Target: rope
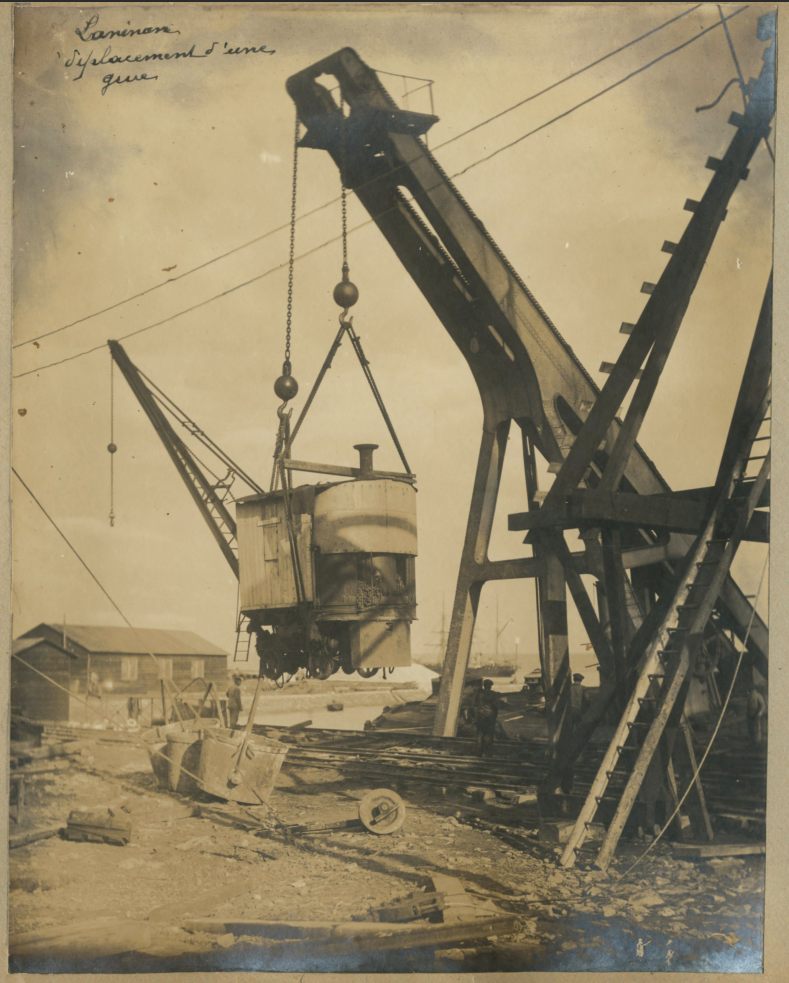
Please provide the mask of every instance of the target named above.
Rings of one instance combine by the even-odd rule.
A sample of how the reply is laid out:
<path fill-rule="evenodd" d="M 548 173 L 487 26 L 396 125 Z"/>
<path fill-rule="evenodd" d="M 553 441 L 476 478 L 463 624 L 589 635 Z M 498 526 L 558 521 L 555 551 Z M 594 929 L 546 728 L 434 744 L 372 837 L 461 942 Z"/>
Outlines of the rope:
<path fill-rule="evenodd" d="M 736 70 L 741 90 L 744 108 L 747 108 L 748 101 L 746 95 L 747 88 L 744 79 L 725 17 L 721 5 L 717 5 L 720 18 Z"/>
<path fill-rule="evenodd" d="M 106 717 L 103 708 L 98 708 L 77 696 L 16 654 L 12 654 L 14 658 L 29 669 L 36 673 L 57 688 L 68 694 L 70 698 L 80 702 L 93 712 Z M 146 742 L 141 735 L 129 730 L 122 718 L 119 711 L 110 706 L 110 710 L 118 716 L 124 724 L 124 732 L 129 734 L 144 747 L 149 754 L 161 757 L 168 761 L 169 757 Z M 203 779 L 181 766 L 179 770 L 202 785 Z M 266 804 L 261 801 L 262 806 Z M 176 706 L 175 701 L 172 706 Z"/>
<path fill-rule="evenodd" d="M 329 350 L 311 390 L 294 427 L 292 433 L 290 440 L 290 445 L 294 442 L 303 421 L 328 370 L 331 366 L 335 355 L 341 344 L 342 338 L 347 326 L 346 322 L 343 321 L 336 337 Z"/>
<path fill-rule="evenodd" d="M 522 106 L 596 66 L 633 45 L 656 33 L 698 9 L 702 4 L 697 4 L 638 37 L 601 57 L 572 73 L 492 116 L 480 122 L 439 144 L 434 148 L 434 152 L 460 139 L 493 121 Z M 16 344 L 14 348 L 23 346 L 45 338 L 91 319 L 141 297 L 170 283 L 175 282 L 242 249 L 246 248 L 276 233 L 288 228 L 288 224 L 283 224 L 270 230 L 255 238 L 183 273 L 128 297 L 114 304 L 62 326 Z M 334 198 L 301 215 L 297 220 L 301 220 L 311 216 L 335 203 L 338 199 Z M 384 176 L 377 176 L 357 188 L 356 191 L 373 184 L 377 181 L 382 180 Z M 696 40 L 708 31 L 721 25 L 716 23 L 712 28 L 706 29 L 693 37 L 690 42 Z M 56 365 L 71 359 L 64 359 L 59 362 L 50 363 L 42 368 L 46 368 L 50 365 Z M 403 169 L 409 166 L 413 162 L 409 161 L 401 165 L 399 169 Z M 104 346 L 103 345 L 80 354 L 87 354 Z M 735 16 L 742 11 L 737 11 L 729 17 Z M 158 323 L 164 323 L 172 318 L 168 318 Z M 190 309 L 181 313 L 187 313 L 195 308 Z M 281 269 L 283 264 L 273 269 Z M 30 373 L 23 373 L 14 377 L 25 375 Z M 171 317 L 180 316 L 176 314 Z"/>
<path fill-rule="evenodd" d="M 285 418 L 284 414 L 280 419 L 277 435 L 275 443 L 275 448 L 273 457 L 274 461 L 272 469 L 270 488 L 271 492 L 275 491 L 277 487 L 280 475 L 280 469 L 279 465 L 280 459 L 284 451 L 285 441 Z"/>
<path fill-rule="evenodd" d="M 204 430 L 145 374 L 135 365 L 136 370 L 154 392 L 152 394 L 159 404 L 193 436 L 221 461 L 228 469 L 236 474 L 247 484 L 249 488 L 258 493 L 263 493 L 263 489 L 220 447 L 206 434 Z"/>
<path fill-rule="evenodd" d="M 12 466 L 12 472 L 30 495 L 33 500 L 67 545 L 127 625 L 132 631 L 146 654 L 152 658 L 158 669 L 160 678 L 174 686 L 172 680 L 162 677 L 162 667 L 157 657 L 149 651 L 138 631 L 131 623 L 114 600 L 95 575 L 76 549 L 68 539 L 18 472 Z M 172 698 L 172 693 L 169 693 L 179 720 L 183 727 L 183 720 L 175 702 Z"/>
<path fill-rule="evenodd" d="M 411 471 L 405 455 L 372 374 L 369 361 L 365 357 L 359 336 L 355 332 L 350 321 L 346 326 L 347 331 L 380 411 L 397 450 L 406 473 L 410 475 Z"/>
<path fill-rule="evenodd" d="M 756 609 L 768 566 L 769 555 L 768 551 L 753 604 L 751 615 L 743 643 L 727 694 L 719 715 L 716 725 L 703 756 L 699 762 L 685 792 L 682 796 L 669 819 L 647 848 L 625 872 L 621 875 L 620 879 L 627 877 L 636 866 L 647 856 L 669 828 L 671 823 L 679 812 L 682 805 L 690 792 L 694 787 L 699 774 L 717 736 L 730 701 L 739 670 L 742 662 L 756 613 Z"/>
<path fill-rule="evenodd" d="M 721 5 L 717 5 L 720 17 L 733 61 L 737 72 L 737 79 L 731 81 L 739 81 L 743 102 L 744 108 L 747 109 L 749 98 L 747 94 L 748 90 L 736 53 L 735 49 Z M 773 151 L 769 143 L 768 136 L 764 135 L 764 142 L 773 163 L 775 163 L 775 159 Z M 723 92 L 720 97 L 715 104 L 722 98 Z M 712 108 L 710 107 L 701 107 L 704 108 Z M 725 90 L 728 89 L 728 84 Z"/>
<path fill-rule="evenodd" d="M 92 578 L 142 644 L 142 640 L 136 629 L 129 621 L 89 567 L 17 471 L 12 468 L 14 474 Z M 103 708 L 97 708 L 73 694 L 67 689 L 13 653 L 13 657 L 52 684 L 86 706 L 95 713 L 99 713 L 104 716 Z M 135 734 L 124 727 L 126 733 L 130 733 L 148 752 L 169 759 L 166 755 L 146 743 L 141 735 Z M 171 691 L 170 698 L 182 728 L 185 729 L 185 724 Z M 284 825 L 270 805 L 260 800 L 260 804 L 265 806 L 280 826 Z M 203 780 L 182 766 L 181 771 L 199 783 Z M 151 652 L 147 653 L 159 667 L 158 659 Z M 122 719 L 118 710 L 110 706 L 110 710 Z M 260 797 L 250 785 L 250 790 L 260 799 Z M 171 680 L 163 680 L 171 684 Z"/>
<path fill-rule="evenodd" d="M 735 76 L 726 83 L 726 84 L 717 98 L 712 103 L 694 108 L 696 113 L 697 113 L 709 110 L 718 105 L 725 95 L 728 90 L 733 84 L 737 84 L 738 80 Z"/>

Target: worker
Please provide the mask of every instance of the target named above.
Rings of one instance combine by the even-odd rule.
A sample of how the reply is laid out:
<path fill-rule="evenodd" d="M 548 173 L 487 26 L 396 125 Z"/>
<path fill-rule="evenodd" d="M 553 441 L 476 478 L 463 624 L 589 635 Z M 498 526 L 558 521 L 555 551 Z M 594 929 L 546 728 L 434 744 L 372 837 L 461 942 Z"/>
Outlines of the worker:
<path fill-rule="evenodd" d="M 99 676 L 97 672 L 91 671 L 88 686 L 88 698 L 93 697 L 100 698 L 101 693 L 100 691 Z"/>
<path fill-rule="evenodd" d="M 241 690 L 240 687 L 243 680 L 242 676 L 238 674 L 234 674 L 232 678 L 232 684 L 228 689 L 226 694 L 227 698 L 227 704 L 228 724 L 231 729 L 235 728 L 238 722 L 239 714 L 242 708 Z"/>
<path fill-rule="evenodd" d="M 749 736 L 753 744 L 758 746 L 762 744 L 764 739 L 764 720 L 767 710 L 766 702 L 762 686 L 754 684 L 750 690 L 747 707 L 747 720 Z"/>
<path fill-rule="evenodd" d="M 492 690 L 493 682 L 489 679 L 485 679 L 481 687 L 476 693 L 474 699 L 474 722 L 477 736 L 476 741 L 476 752 L 478 756 L 483 756 L 494 740 L 496 726 L 499 709 L 499 701 L 497 695 Z"/>
<path fill-rule="evenodd" d="M 586 704 L 586 692 L 583 684 L 584 676 L 580 673 L 575 673 L 572 677 L 572 684 L 570 688 L 570 707 L 573 727 L 579 722 Z"/>

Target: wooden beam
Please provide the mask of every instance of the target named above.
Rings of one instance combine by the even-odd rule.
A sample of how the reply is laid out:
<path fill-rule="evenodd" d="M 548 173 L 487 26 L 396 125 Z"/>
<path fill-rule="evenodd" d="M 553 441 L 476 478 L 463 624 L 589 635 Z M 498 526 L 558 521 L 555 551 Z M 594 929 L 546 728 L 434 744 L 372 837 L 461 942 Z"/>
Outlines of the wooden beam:
<path fill-rule="evenodd" d="M 560 561 L 564 570 L 565 579 L 593 648 L 604 674 L 608 675 L 614 671 L 614 655 L 605 633 L 595 612 L 594 607 L 579 574 L 574 565 L 572 555 L 562 535 L 558 534 L 550 538 L 550 544 Z"/>
<path fill-rule="evenodd" d="M 752 343 L 721 460 L 715 487 L 718 488 L 725 480 L 742 443 L 744 433 L 748 431 L 750 424 L 769 382 L 771 370 L 772 313 L 772 289 L 773 277 L 771 273 L 766 289 L 756 326 Z M 766 441 L 767 447 L 764 451 L 756 451 L 753 453 L 765 453 L 770 441 Z"/>
<path fill-rule="evenodd" d="M 532 578 L 539 577 L 543 569 L 543 565 L 540 559 L 535 557 L 525 557 L 494 561 L 488 561 L 478 566 L 477 582 L 481 583 L 489 581 L 515 579 Z"/>
<path fill-rule="evenodd" d="M 750 160 L 768 129 L 774 110 L 774 55 L 768 47 L 763 68 L 754 87 L 754 93 L 732 139 L 701 200 L 694 209 L 684 232 L 625 344 L 617 361 L 575 440 L 546 498 L 546 504 L 552 505 L 577 488 L 608 432 L 624 399 L 655 342 L 659 343 L 650 372 L 646 370 L 639 386 L 646 398 L 653 383 L 647 380 L 647 374 L 659 376 L 660 365 L 682 320 L 706 261 L 729 202 Z M 618 441 L 623 457 L 628 457 L 645 408 L 644 402 L 640 398 L 630 417 L 630 425 L 621 427 L 622 442 Z"/>
<path fill-rule="evenodd" d="M 632 525 L 641 528 L 698 534 L 704 526 L 707 504 L 705 500 L 685 500 L 679 495 L 640 495 L 628 493 L 607 493 L 596 490 L 581 490 L 567 496 L 553 507 L 512 514 L 507 518 L 509 531 L 549 529 L 570 529 L 603 524 Z M 769 518 L 768 514 L 755 512 L 744 537 L 747 541 L 768 542 Z M 725 515 L 736 521 L 737 507 L 733 502 L 727 509 Z"/>
<path fill-rule="evenodd" d="M 611 634 L 611 647 L 613 654 L 613 663 L 618 689 L 623 689 L 625 678 L 625 659 L 628 634 L 627 627 L 628 612 L 624 581 L 626 575 L 622 563 L 619 531 L 615 529 L 603 529 L 601 535 L 606 597 L 608 605 Z"/>
<path fill-rule="evenodd" d="M 325 474 L 356 478 L 383 479 L 395 479 L 413 483 L 417 480 L 414 474 L 373 470 L 364 472 L 359 468 L 315 463 L 291 459 L 283 459 L 283 465 L 288 470 Z"/>
<path fill-rule="evenodd" d="M 607 493 L 593 490 L 570 493 L 551 508 L 542 507 L 539 511 L 510 514 L 508 524 L 510 531 L 546 528 L 576 528 L 581 524 L 615 523 L 680 532 L 697 532 L 703 523 L 706 503 L 686 500 L 673 496 L 653 495 L 644 496 L 630 493 Z"/>

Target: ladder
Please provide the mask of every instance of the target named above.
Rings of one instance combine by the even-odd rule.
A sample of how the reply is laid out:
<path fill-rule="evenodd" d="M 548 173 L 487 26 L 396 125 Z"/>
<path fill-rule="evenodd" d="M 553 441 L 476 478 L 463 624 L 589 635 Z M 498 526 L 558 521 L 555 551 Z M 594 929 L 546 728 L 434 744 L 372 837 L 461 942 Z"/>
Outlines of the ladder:
<path fill-rule="evenodd" d="M 252 634 L 249 630 L 250 624 L 250 619 L 240 611 L 238 615 L 236 638 L 233 663 L 243 662 L 248 663 L 251 649 Z"/>
<path fill-rule="evenodd" d="M 602 803 L 616 803 L 615 812 L 594 864 L 604 871 L 608 867 L 653 758 L 670 722 L 678 725 L 703 632 L 732 561 L 768 479 L 770 467 L 770 453 L 753 452 L 766 437 L 756 436 L 767 418 L 769 389 L 744 438 L 704 529 L 691 550 L 663 623 L 639 665 L 639 674 L 613 738 L 584 803 L 560 862 L 565 867 L 573 866 L 582 848 L 588 831 Z M 736 502 L 739 511 L 733 529 L 723 513 Z M 748 478 L 748 467 L 757 461 L 761 464 L 756 478 Z"/>

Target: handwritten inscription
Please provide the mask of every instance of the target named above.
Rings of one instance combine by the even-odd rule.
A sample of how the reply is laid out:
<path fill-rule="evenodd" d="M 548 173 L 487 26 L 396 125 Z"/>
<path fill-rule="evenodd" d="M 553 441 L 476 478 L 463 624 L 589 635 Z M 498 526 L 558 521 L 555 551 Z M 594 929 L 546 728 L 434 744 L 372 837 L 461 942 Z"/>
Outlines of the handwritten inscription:
<path fill-rule="evenodd" d="M 174 34 L 180 34 L 180 31 L 166 26 L 148 27 L 140 29 L 104 30 L 91 31 L 99 21 L 99 14 L 94 14 L 86 23 L 85 28 L 76 28 L 75 32 L 82 41 L 89 42 L 120 37 L 130 37 L 161 33 Z"/>
<path fill-rule="evenodd" d="M 128 76 L 124 78 L 110 74 L 104 76 L 102 80 L 104 84 L 101 90 L 103 96 L 111 85 L 146 80 L 156 80 L 159 76 L 149 76 L 144 73 L 140 75 Z"/>
<path fill-rule="evenodd" d="M 249 55 L 272 55 L 276 53 L 275 49 L 269 49 L 266 44 L 250 45 L 213 41 L 209 47 L 199 51 L 196 44 L 182 50 L 126 54 L 113 53 L 112 45 L 107 45 L 99 56 L 94 48 L 85 53 L 79 48 L 74 48 L 71 55 L 63 62 L 66 69 L 78 69 L 71 81 L 82 81 L 88 69 L 129 64 L 162 63 L 173 63 L 196 59 L 206 59 L 217 53 L 240 56 Z M 75 28 L 75 32 L 81 41 L 89 43 L 119 38 L 123 39 L 157 35 L 180 35 L 180 30 L 167 26 L 106 30 L 98 28 L 99 14 L 93 14 L 83 26 Z M 124 76 L 113 72 L 102 77 L 101 96 L 105 95 L 110 88 L 128 83 L 157 80 L 160 76 L 141 72 Z"/>

